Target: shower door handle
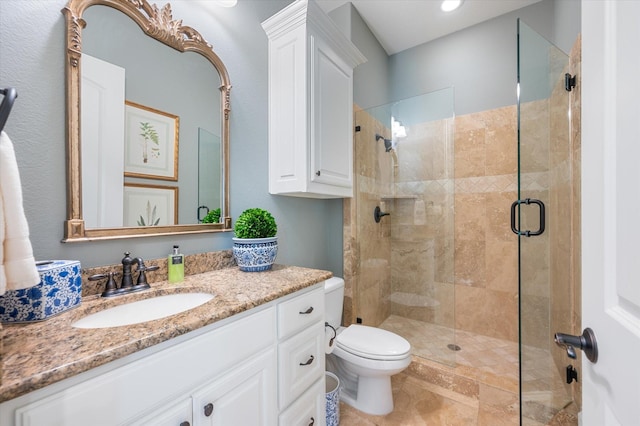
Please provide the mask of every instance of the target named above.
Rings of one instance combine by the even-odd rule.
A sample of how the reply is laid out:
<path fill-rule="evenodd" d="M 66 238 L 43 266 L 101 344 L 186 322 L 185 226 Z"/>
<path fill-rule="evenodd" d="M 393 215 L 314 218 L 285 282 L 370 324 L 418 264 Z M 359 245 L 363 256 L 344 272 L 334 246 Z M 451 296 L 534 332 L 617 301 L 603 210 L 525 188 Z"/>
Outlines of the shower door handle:
<path fill-rule="evenodd" d="M 511 230 L 517 235 L 522 235 L 527 237 L 536 236 L 543 234 L 545 229 L 545 206 L 543 202 L 536 199 L 527 198 L 523 200 L 517 200 L 512 203 L 511 208 Z M 516 211 L 517 207 L 522 204 L 534 204 L 538 205 L 539 209 L 539 221 L 540 219 L 539 228 L 537 231 L 529 231 L 531 230 L 521 231 L 519 230 L 516 224 Z M 519 219 L 518 224 L 519 226 Z"/>

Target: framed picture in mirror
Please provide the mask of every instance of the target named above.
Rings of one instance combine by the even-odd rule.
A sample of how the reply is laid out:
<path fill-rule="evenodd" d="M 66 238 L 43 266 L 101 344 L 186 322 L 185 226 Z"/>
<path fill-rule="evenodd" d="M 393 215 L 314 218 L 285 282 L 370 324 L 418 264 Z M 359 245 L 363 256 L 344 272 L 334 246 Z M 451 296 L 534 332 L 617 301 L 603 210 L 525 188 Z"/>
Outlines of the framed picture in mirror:
<path fill-rule="evenodd" d="M 133 177 L 174 181 L 178 180 L 179 117 L 175 115 L 129 101 L 125 101 L 125 129 L 124 176 Z"/>
<path fill-rule="evenodd" d="M 137 184 L 128 182 L 124 184 L 124 227 L 147 226 L 163 226 L 176 225 L 178 222 L 178 188 L 169 186 Z"/>

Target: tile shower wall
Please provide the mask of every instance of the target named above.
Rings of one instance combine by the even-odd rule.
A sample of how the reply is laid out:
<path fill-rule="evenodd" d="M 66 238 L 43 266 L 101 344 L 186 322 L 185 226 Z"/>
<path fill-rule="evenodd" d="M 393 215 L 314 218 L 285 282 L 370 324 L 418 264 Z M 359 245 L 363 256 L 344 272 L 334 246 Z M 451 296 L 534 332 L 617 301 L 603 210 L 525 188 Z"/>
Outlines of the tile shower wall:
<path fill-rule="evenodd" d="M 515 105 L 456 117 L 455 128 L 455 266 L 454 270 L 455 288 L 455 328 L 493 337 L 514 341 L 518 340 L 517 299 L 518 294 L 517 267 L 517 239 L 510 229 L 510 205 L 517 197 L 517 123 Z"/>
<path fill-rule="evenodd" d="M 389 137 L 389 129 L 364 111 L 357 111 L 355 123 L 361 127 L 355 135 L 355 177 L 357 190 L 354 198 L 345 202 L 345 276 L 347 283 L 345 306 L 345 323 L 353 323 L 358 315 L 367 324 L 378 326 L 390 313 L 513 341 L 517 341 L 517 238 L 509 231 L 509 206 L 516 198 L 516 110 L 513 106 L 444 120 L 412 125 L 408 132 L 409 136 L 399 142 L 395 152 L 387 153 L 375 138 L 376 133 Z M 377 224 L 373 221 L 373 210 L 376 205 L 392 214 Z"/>
<path fill-rule="evenodd" d="M 391 229 L 386 216 L 380 223 L 375 223 L 373 213 L 376 206 L 380 206 L 384 210 L 389 208 L 381 199 L 392 191 L 395 168 L 395 157 L 385 151 L 383 143 L 374 139 L 377 133 L 389 138 L 388 132 L 382 124 L 371 116 L 356 108 L 354 123 L 362 129 L 354 134 L 354 185 L 356 189 L 353 199 L 344 201 L 345 231 L 345 299 L 344 324 L 356 323 L 356 317 L 362 318 L 364 324 L 377 326 L 390 315 L 390 293 Z"/>
<path fill-rule="evenodd" d="M 454 328 L 454 207 L 453 156 L 453 118 L 423 123 L 407 126 L 407 137 L 400 140 L 397 147 L 398 166 L 393 197 L 389 199 L 393 206 L 391 263 L 392 267 L 391 285 L 392 289 L 391 298 L 392 314 Z"/>

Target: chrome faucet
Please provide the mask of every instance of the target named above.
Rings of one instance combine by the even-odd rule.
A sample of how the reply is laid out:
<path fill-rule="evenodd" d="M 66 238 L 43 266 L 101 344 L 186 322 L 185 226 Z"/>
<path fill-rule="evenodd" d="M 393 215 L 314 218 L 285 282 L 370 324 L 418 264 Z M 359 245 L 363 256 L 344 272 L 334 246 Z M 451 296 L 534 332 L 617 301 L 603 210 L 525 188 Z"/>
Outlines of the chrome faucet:
<path fill-rule="evenodd" d="M 108 278 L 102 297 L 109 297 L 143 290 L 151 288 L 147 281 L 146 272 L 159 269 L 158 265 L 146 266 L 143 259 L 139 257 L 135 258 L 131 258 L 129 252 L 124 252 L 125 257 L 122 260 L 122 278 L 119 288 L 117 285 L 114 278 L 119 273 L 110 272 L 107 274 L 99 274 L 93 275 L 88 278 L 91 282 L 105 278 Z M 137 265 L 138 278 L 135 285 L 133 282 L 132 266 Z"/>

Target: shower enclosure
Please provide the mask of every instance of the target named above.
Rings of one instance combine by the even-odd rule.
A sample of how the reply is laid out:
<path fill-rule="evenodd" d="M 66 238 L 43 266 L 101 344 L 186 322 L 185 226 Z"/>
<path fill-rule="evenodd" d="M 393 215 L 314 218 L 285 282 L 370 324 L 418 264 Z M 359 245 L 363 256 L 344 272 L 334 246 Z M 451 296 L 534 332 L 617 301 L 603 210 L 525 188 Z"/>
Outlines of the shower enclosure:
<path fill-rule="evenodd" d="M 354 257 L 354 310 L 363 323 L 397 331 L 412 343 L 414 353 L 449 364 L 455 363 L 455 352 L 446 347 L 455 344 L 454 325 L 454 233 L 453 212 L 454 208 L 453 155 L 453 88 L 438 91 L 355 113 L 356 132 L 355 141 L 356 158 L 355 171 L 357 187 L 354 214 L 358 256 Z M 375 220 L 375 210 L 389 214 Z"/>
<path fill-rule="evenodd" d="M 521 220 L 515 226 L 519 231 L 520 356 L 521 424 L 547 424 L 555 415 L 566 407 L 575 414 L 579 408 L 572 402 L 580 400 L 579 383 L 568 384 L 567 375 L 580 369 L 580 359 L 570 359 L 566 351 L 555 344 L 553 337 L 556 332 L 580 334 L 579 256 L 580 216 L 579 155 L 580 151 L 579 118 L 580 87 L 576 82 L 576 74 L 579 69 L 579 53 L 573 53 L 571 58 L 522 22 L 518 20 L 518 116 L 519 136 L 518 171 L 518 200 L 535 199 L 544 204 L 514 204 L 515 216 Z M 526 230 L 539 230 L 541 225 L 546 225 L 542 235 L 526 236 Z M 542 205 L 546 206 L 545 215 L 540 209 Z"/>
<path fill-rule="evenodd" d="M 425 361 L 449 368 L 447 374 L 463 376 L 464 381 L 477 389 L 481 381 L 497 384 L 516 399 L 518 390 L 517 239 L 509 229 L 509 206 L 517 195 L 516 106 L 512 106 L 460 116 L 454 115 L 454 88 L 446 88 L 441 90 L 355 113 L 355 177 L 357 188 L 355 198 L 349 203 L 350 227 L 349 243 L 346 273 L 351 282 L 353 312 L 346 320 L 380 327 L 397 333 L 410 341 L 414 355 Z M 388 214 L 376 222 L 373 217 L 376 207 Z"/>
<path fill-rule="evenodd" d="M 478 389 L 492 389 L 500 394 L 510 420 L 526 425 L 546 425 L 561 410 L 579 399 L 579 388 L 565 383 L 565 369 L 570 360 L 578 371 L 581 366 L 553 342 L 554 332 L 578 334 L 579 326 L 579 227 L 579 136 L 576 132 L 579 113 L 570 103 L 579 105 L 579 88 L 565 89 L 565 74 L 572 76 L 567 56 L 519 21 L 518 66 L 519 95 L 517 104 L 463 115 L 454 114 L 454 88 L 448 88 L 355 113 L 355 197 L 345 202 L 345 323 L 361 323 L 391 330 L 411 341 L 414 359 L 455 382 L 458 378 Z M 542 204 L 547 208 L 541 222 Z"/>

